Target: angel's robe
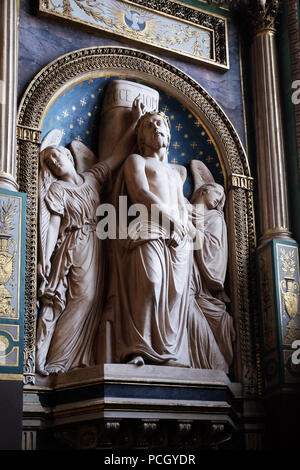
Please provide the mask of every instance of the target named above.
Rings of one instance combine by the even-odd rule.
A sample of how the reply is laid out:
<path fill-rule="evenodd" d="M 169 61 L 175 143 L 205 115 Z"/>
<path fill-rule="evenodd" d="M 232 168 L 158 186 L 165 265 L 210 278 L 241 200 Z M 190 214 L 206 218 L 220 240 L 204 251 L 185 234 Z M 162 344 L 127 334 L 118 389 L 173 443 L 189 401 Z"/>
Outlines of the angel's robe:
<path fill-rule="evenodd" d="M 203 235 L 202 246 L 195 250 L 193 271 L 190 294 L 191 294 L 188 322 L 191 361 L 192 367 L 199 368 L 220 369 L 227 372 L 233 357 L 232 342 L 233 322 L 232 317 L 228 314 L 224 301 L 218 298 L 219 293 L 224 291 L 224 284 L 226 273 L 228 256 L 227 239 L 227 230 L 223 212 L 214 209 L 198 212 L 194 208 L 193 215 L 194 223 L 200 227 Z"/>
<path fill-rule="evenodd" d="M 58 367 L 65 371 L 71 368 L 94 365 L 94 340 L 99 321 L 103 290 L 103 279 L 104 261 L 101 251 L 101 242 L 96 233 L 96 210 L 100 203 L 100 194 L 104 184 L 109 179 L 110 171 L 106 163 L 99 163 L 91 169 L 81 174 L 83 181 L 80 185 L 64 182 L 58 180 L 51 184 L 45 199 L 46 204 L 51 214 L 59 215 L 61 219 L 58 239 L 51 260 L 51 269 L 45 291 L 41 300 L 42 306 L 38 319 L 37 342 L 37 367 L 42 371 L 46 368 Z"/>

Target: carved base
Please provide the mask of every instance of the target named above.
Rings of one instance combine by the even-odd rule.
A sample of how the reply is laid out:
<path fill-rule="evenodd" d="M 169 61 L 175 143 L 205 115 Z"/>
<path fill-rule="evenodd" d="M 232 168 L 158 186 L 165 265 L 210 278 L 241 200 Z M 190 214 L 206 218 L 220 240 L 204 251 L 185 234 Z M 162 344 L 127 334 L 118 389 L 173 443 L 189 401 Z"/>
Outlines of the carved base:
<path fill-rule="evenodd" d="M 100 449 L 118 449 L 183 448 L 218 448 L 219 444 L 229 440 L 234 432 L 238 430 L 237 395 L 241 394 L 240 385 L 231 383 L 225 373 L 221 371 L 186 369 L 158 366 L 143 366 L 112 364 L 105 364 L 90 368 L 74 370 L 57 376 L 36 379 L 36 386 L 25 385 L 24 404 L 24 431 L 29 429 L 37 431 L 37 448 L 47 448 Z"/>
<path fill-rule="evenodd" d="M 299 290 L 299 254 L 296 242 L 276 239 L 258 249 L 258 266 L 260 282 L 261 314 L 261 319 L 264 379 L 264 393 L 281 388 L 295 388 L 299 390 L 300 380 L 299 366 L 293 362 L 294 341 L 300 340 L 300 313 Z"/>

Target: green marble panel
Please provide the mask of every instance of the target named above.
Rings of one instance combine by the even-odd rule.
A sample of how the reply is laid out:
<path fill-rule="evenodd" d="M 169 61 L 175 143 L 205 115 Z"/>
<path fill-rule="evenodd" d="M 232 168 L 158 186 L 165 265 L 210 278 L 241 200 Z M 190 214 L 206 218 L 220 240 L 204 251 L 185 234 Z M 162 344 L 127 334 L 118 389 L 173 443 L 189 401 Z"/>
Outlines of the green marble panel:
<path fill-rule="evenodd" d="M 25 243 L 25 212 L 26 194 L 1 189 L 0 192 L 0 379 L 7 379 L 22 378 L 23 366 L 24 314 L 24 277 Z"/>
<path fill-rule="evenodd" d="M 262 355 L 265 390 L 279 386 L 300 386 L 300 365 L 293 363 L 292 355 L 295 350 L 293 346 L 294 342 L 300 339 L 299 270 L 299 256 L 297 242 L 275 239 L 261 247 L 258 252 L 259 281 L 261 305 L 261 321 Z"/>

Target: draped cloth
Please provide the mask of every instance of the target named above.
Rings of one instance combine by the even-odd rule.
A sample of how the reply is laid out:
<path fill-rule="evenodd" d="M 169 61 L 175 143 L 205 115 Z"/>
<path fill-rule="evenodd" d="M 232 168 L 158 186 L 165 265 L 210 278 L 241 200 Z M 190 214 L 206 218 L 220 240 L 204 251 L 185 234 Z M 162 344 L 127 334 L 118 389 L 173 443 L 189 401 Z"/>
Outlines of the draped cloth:
<path fill-rule="evenodd" d="M 189 367 L 190 363 L 187 330 L 187 319 L 189 304 L 189 294 L 192 259 L 189 236 L 185 237 L 177 247 L 167 247 L 167 234 L 164 229 L 156 225 L 149 219 L 140 221 L 140 232 L 148 233 L 149 239 L 141 238 L 134 240 L 129 237 L 125 239 L 117 239 L 112 243 L 113 251 L 115 283 L 114 310 L 115 356 L 117 362 L 128 362 L 132 357 L 141 355 L 147 364 L 165 364 L 172 359 L 175 365 Z M 115 205 L 118 206 L 118 196 L 127 194 L 123 173 L 121 168 L 115 187 L 116 193 Z"/>
<path fill-rule="evenodd" d="M 218 293 L 223 292 L 226 273 L 228 255 L 227 244 L 227 232 L 223 212 L 213 209 L 200 213 L 194 210 L 193 217 L 196 226 L 197 222 L 202 229 L 203 243 L 195 252 L 190 295 L 190 309 L 188 319 L 188 326 L 190 346 L 190 354 L 192 367 L 199 368 L 221 369 L 227 372 L 233 358 L 232 342 L 233 326 L 232 317 L 228 314 L 224 301 L 218 298 Z"/>
<path fill-rule="evenodd" d="M 104 184 L 109 179 L 109 167 L 104 163 L 99 163 L 90 170 L 82 174 L 83 183 L 79 185 L 57 181 L 51 185 L 46 196 L 45 201 L 50 213 L 61 216 L 61 221 L 57 243 L 51 259 L 51 270 L 42 300 L 42 307 L 38 319 L 37 342 L 37 368 L 42 371 L 46 367 L 57 366 L 66 371 L 71 368 L 94 365 L 94 338 L 99 320 L 99 312 L 101 308 L 104 272 L 105 267 L 101 252 L 101 243 L 96 234 L 96 210 L 100 202 L 99 195 Z"/>

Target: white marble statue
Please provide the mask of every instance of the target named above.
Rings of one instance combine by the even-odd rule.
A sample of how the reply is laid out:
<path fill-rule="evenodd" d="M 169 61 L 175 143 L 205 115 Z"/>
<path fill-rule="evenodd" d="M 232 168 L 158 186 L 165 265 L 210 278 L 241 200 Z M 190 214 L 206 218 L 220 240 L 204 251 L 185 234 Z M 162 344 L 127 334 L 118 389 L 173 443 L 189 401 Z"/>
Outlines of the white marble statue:
<path fill-rule="evenodd" d="M 59 145 L 62 137 L 61 131 L 53 130 L 45 138 L 41 146 L 39 192 L 40 261 L 38 265 L 40 306 L 37 331 L 36 368 L 39 374 L 48 375 L 105 362 L 128 363 L 138 366 L 149 364 L 180 367 L 219 369 L 228 372 L 233 356 L 232 343 L 235 337 L 233 321 L 226 309 L 227 297 L 224 290 L 228 256 L 227 249 L 227 231 L 223 211 L 225 196 L 223 187 L 217 184 L 208 169 L 202 162 L 194 160 L 190 163 L 195 185 L 191 201 L 185 200 L 183 186 L 187 173 L 183 166 L 167 163 L 170 140 L 170 123 L 167 116 L 157 110 L 159 98 L 158 91 L 132 82 L 118 80 L 109 84 L 103 106 L 98 159 L 83 143 L 73 141 L 69 146 L 70 150 Z M 114 237 L 101 240 L 96 229 L 98 222 L 96 215 L 100 202 L 109 203 L 115 215 Z M 102 194 L 104 188 L 110 188 L 104 202 Z M 193 244 L 192 237 L 196 234 L 198 242 Z"/>
<path fill-rule="evenodd" d="M 226 274 L 228 257 L 227 238 L 227 232 L 223 209 L 225 202 L 225 195 L 223 187 L 215 182 L 209 171 L 201 161 L 192 161 L 191 166 L 194 177 L 195 187 L 191 200 L 193 207 L 191 213 L 193 223 L 200 238 L 199 248 L 194 251 L 194 260 L 191 287 L 191 299 L 188 320 L 188 327 L 190 348 L 191 366 L 197 368 L 221 369 L 227 372 L 232 361 L 233 355 L 232 343 L 235 337 L 232 317 L 227 313 L 225 301 L 229 301 L 224 289 L 224 283 Z"/>
<path fill-rule="evenodd" d="M 142 114 L 142 106 L 139 99 L 135 99 L 132 108 L 133 119 L 128 129 L 115 147 L 111 156 L 100 162 L 90 165 L 95 159 L 93 155 L 83 144 L 73 143 L 71 147 L 75 153 L 78 171 L 71 153 L 67 148 L 59 146 L 61 135 L 58 131 L 50 132 L 42 142 L 40 157 L 40 194 L 39 198 L 40 232 L 40 261 L 37 269 L 42 280 L 39 291 L 41 306 L 38 319 L 36 356 L 36 370 L 43 375 L 67 371 L 72 368 L 88 366 L 94 364 L 94 341 L 101 313 L 103 293 L 103 282 L 105 263 L 101 248 L 101 243 L 96 234 L 96 210 L 100 203 L 100 194 L 104 186 L 110 179 L 111 174 L 122 162 L 127 155 L 125 149 L 134 142 L 134 130 L 137 120 Z"/>
<path fill-rule="evenodd" d="M 183 180 L 175 165 L 169 164 L 167 159 L 170 140 L 170 122 L 164 113 L 152 112 L 141 117 L 137 127 L 137 137 L 138 151 L 127 158 L 119 173 L 115 188 L 115 200 L 117 205 L 119 195 L 129 195 L 129 204 L 140 204 L 147 209 L 146 214 L 141 216 L 138 225 L 138 237 L 129 236 L 126 240 L 120 239 L 113 242 L 115 282 L 114 311 L 115 362 L 137 364 L 157 364 L 170 366 L 189 367 L 190 363 L 187 329 L 187 318 L 189 307 L 189 293 L 192 258 L 187 231 L 187 215 L 183 193 Z M 153 204 L 161 215 L 161 223 L 156 223 L 150 216 Z"/>

